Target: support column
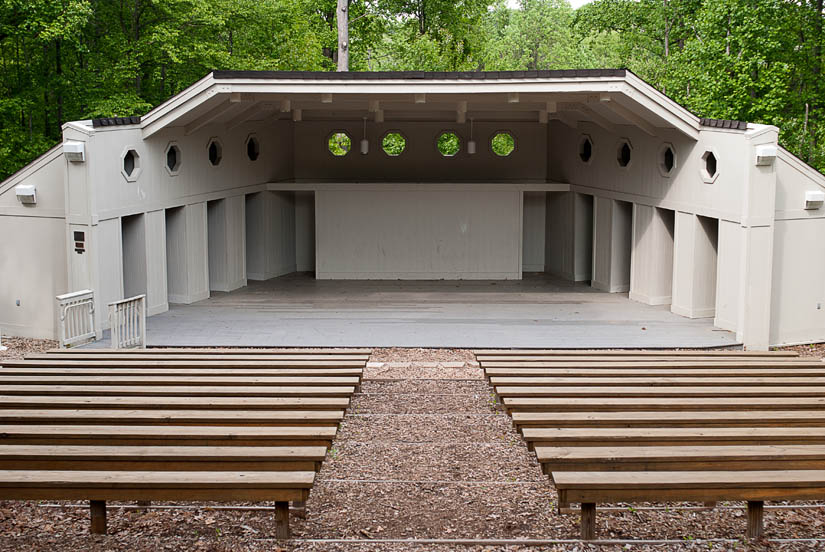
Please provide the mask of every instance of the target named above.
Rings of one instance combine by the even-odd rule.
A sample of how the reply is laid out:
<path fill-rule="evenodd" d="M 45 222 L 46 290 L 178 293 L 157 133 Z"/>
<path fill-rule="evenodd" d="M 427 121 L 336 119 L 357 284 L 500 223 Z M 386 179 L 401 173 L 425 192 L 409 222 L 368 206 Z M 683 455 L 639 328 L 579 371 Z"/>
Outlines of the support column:
<path fill-rule="evenodd" d="M 187 304 L 209 298 L 209 279 L 207 238 L 208 234 L 206 204 L 204 202 L 166 210 L 166 230 L 168 289 L 169 302 Z"/>
<path fill-rule="evenodd" d="M 276 539 L 281 540 L 287 540 L 290 538 L 289 515 L 289 502 L 275 502 L 275 509 Z"/>
<path fill-rule="evenodd" d="M 293 192 L 275 192 L 265 191 L 246 196 L 246 244 L 247 278 L 251 280 L 265 280 L 297 271 L 295 228 L 295 197 Z"/>
<path fill-rule="evenodd" d="M 571 192 L 551 192 L 547 194 L 546 204 L 545 267 L 546 272 L 567 280 L 577 282 L 590 280 L 592 271 L 593 225 L 593 200 L 592 196 Z"/>
<path fill-rule="evenodd" d="M 168 311 L 167 268 L 165 214 L 163 210 L 159 210 L 146 213 L 145 218 L 145 236 L 147 280 L 146 284 L 147 306 L 147 315 L 151 316 Z"/>
<path fill-rule="evenodd" d="M 101 534 L 105 535 L 107 531 L 107 521 L 106 502 L 102 500 L 90 500 L 90 515 L 91 519 L 90 532 L 93 534 Z"/>
<path fill-rule="evenodd" d="M 666 305 L 671 303 L 673 275 L 674 224 L 673 212 L 646 205 L 633 204 L 633 242 L 631 264 L 631 277 L 629 298 L 648 305 Z"/>
<path fill-rule="evenodd" d="M 748 501 L 747 506 L 748 527 L 747 528 L 747 538 L 752 540 L 761 538 L 763 531 L 763 521 L 764 501 Z"/>
<path fill-rule="evenodd" d="M 716 327 L 737 333 L 741 341 L 740 299 L 741 291 L 740 287 L 743 253 L 743 230 L 739 223 L 723 220 L 719 220 L 717 267 L 717 289 L 714 324 Z"/>
<path fill-rule="evenodd" d="M 594 221 L 593 232 L 593 250 L 592 277 L 591 286 L 596 289 L 613 293 L 629 291 L 630 285 L 631 237 L 632 233 L 632 204 L 600 197 L 595 197 L 594 202 L 593 217 Z"/>
<path fill-rule="evenodd" d="M 715 313 L 716 297 L 718 225 L 716 219 L 710 219 L 690 213 L 677 212 L 675 219 L 675 237 L 674 244 L 672 312 L 690 318 L 702 318 L 713 317 Z"/>
<path fill-rule="evenodd" d="M 207 206 L 209 263 L 209 280 L 210 290 L 228 292 L 243 287 L 247 284 L 246 271 L 246 250 L 245 201 L 242 195 L 209 202 Z"/>
<path fill-rule="evenodd" d="M 594 540 L 596 531 L 596 503 L 581 503 L 581 519 L 580 523 L 581 535 L 581 540 Z"/>

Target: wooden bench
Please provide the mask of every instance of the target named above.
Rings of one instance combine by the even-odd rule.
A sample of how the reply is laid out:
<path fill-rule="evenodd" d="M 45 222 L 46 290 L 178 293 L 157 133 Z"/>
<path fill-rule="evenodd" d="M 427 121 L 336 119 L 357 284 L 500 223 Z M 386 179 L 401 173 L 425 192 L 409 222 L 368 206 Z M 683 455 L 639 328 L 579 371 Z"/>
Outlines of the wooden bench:
<path fill-rule="evenodd" d="M 303 354 L 276 355 L 270 354 L 232 354 L 210 355 L 187 353 L 169 353 L 161 356 L 165 360 L 171 360 L 192 361 L 196 360 L 207 361 L 227 361 L 236 360 L 269 362 L 273 360 L 312 361 L 322 360 L 331 361 L 359 361 L 368 362 L 370 354 L 329 354 L 325 355 Z M 139 351 L 129 352 L 118 352 L 108 351 L 104 353 L 88 353 L 81 351 L 69 352 L 32 354 L 26 356 L 26 360 L 71 360 L 80 361 L 145 360 L 157 360 L 161 357 L 157 354 L 147 354 Z"/>
<path fill-rule="evenodd" d="M 324 426 L 337 426 L 344 418 L 344 410 L 239 410 L 163 410 L 159 404 L 155 406 L 137 410 L 71 409 L 0 409 L 0 424 L 77 425 L 106 425 L 110 424 L 161 425 L 236 426 L 292 426 L 301 425 Z"/>
<path fill-rule="evenodd" d="M 658 356 L 681 357 L 709 356 L 720 357 L 799 357 L 798 351 L 755 351 L 733 350 L 707 350 L 703 349 L 683 350 L 654 350 L 620 349 L 615 350 L 601 349 L 582 350 L 576 349 L 474 349 L 473 353 L 478 357 L 497 355 L 534 357 L 539 356 L 602 356 L 618 357 L 629 356 Z"/>
<path fill-rule="evenodd" d="M 139 376 L 168 376 L 209 378 L 214 377 L 275 377 L 298 376 L 323 377 L 352 377 L 363 378 L 363 368 L 273 368 L 227 369 L 215 365 L 198 368 L 149 368 L 145 367 L 123 368 L 95 367 L 71 368 L 21 367 L 0 367 L 0 375 L 11 376 Z"/>
<path fill-rule="evenodd" d="M 617 371 L 627 369 L 637 369 L 644 368 L 673 370 L 678 369 L 713 369 L 728 370 L 732 368 L 764 368 L 776 370 L 795 370 L 799 368 L 825 368 L 825 363 L 818 360 L 801 360 L 781 361 L 777 359 L 764 359 L 752 360 L 746 359 L 701 361 L 683 360 L 666 362 L 660 361 L 626 361 L 622 360 L 590 361 L 582 358 L 581 360 L 559 362 L 549 361 L 513 361 L 491 362 L 480 361 L 481 367 L 485 369 L 495 368 L 570 369 L 604 369 Z"/>
<path fill-rule="evenodd" d="M 681 368 L 671 369 L 667 367 L 655 368 L 626 368 L 622 369 L 596 368 L 485 368 L 486 375 L 489 381 L 494 377 L 527 377 L 540 378 L 544 377 L 563 378 L 579 378 L 586 379 L 632 377 L 667 377 L 671 378 L 692 377 L 715 378 L 741 377 L 782 378 L 794 377 L 825 376 L 825 366 L 812 368 L 803 367 L 792 370 L 765 368 L 729 368 L 722 370 L 715 368 Z"/>
<path fill-rule="evenodd" d="M 113 368 L 143 367 L 174 368 L 199 368 L 212 366 L 220 369 L 259 368 L 363 368 L 367 362 L 360 360 L 283 360 L 279 359 L 267 360 L 222 360 L 218 357 L 192 360 L 166 360 L 161 357 L 155 359 L 115 360 L 77 360 L 45 359 L 3 360 L 1 366 L 14 368 L 27 367 L 62 368 L 98 368 L 102 367 Z"/>
<path fill-rule="evenodd" d="M 315 471 L 251 471 L 247 472 L 211 471 L 188 472 L 184 471 L 113 471 L 91 470 L 69 471 L 47 470 L 0 470 L 0 500 L 90 500 L 91 533 L 106 534 L 106 501 L 275 501 L 276 538 L 289 539 L 289 501 L 302 502 L 306 500 L 315 478 Z"/>
<path fill-rule="evenodd" d="M 820 500 L 825 498 L 825 470 L 790 470 L 786 471 L 720 471 L 600 472 L 552 472 L 552 479 L 559 493 L 560 502 L 576 502 L 581 504 L 581 539 L 591 540 L 596 537 L 596 503 L 697 501 L 702 502 L 733 501 L 748 501 L 748 525 L 746 534 L 749 539 L 760 538 L 763 530 L 763 501 L 778 500 Z"/>
<path fill-rule="evenodd" d="M 277 397 L 348 398 L 355 392 L 354 386 L 266 386 L 262 385 L 246 386 L 217 386 L 211 385 L 169 386 L 111 385 L 80 386 L 72 385 L 0 385 L 0 395 L 44 395 L 67 396 L 77 395 L 88 396 L 109 396 L 126 397 L 130 396 L 153 397 L 173 396 L 194 397 L 240 397 L 245 398 L 268 397 Z"/>
<path fill-rule="evenodd" d="M 703 444 L 708 445 L 752 445 L 769 443 L 780 445 L 803 444 L 825 444 L 825 427 L 737 427 L 693 428 L 689 427 L 617 428 L 553 428 L 523 428 L 522 433 L 530 449 L 541 446 L 670 446 Z"/>
<path fill-rule="evenodd" d="M 572 377 L 490 377 L 490 383 L 497 387 L 579 387 L 583 386 L 598 387 L 603 386 L 626 387 L 671 387 L 680 386 L 719 387 L 724 386 L 735 387 L 739 386 L 769 388 L 779 386 L 825 386 L 825 377 L 815 377 L 798 375 L 781 377 L 759 377 L 747 376 L 741 377 L 728 375 L 724 377 L 692 377 L 688 376 L 678 377 L 659 376 L 637 377 L 632 376 L 622 377 L 606 377 L 594 378 Z M 7 379 L 0 376 L 0 383 L 5 383 Z"/>
<path fill-rule="evenodd" d="M 545 474 L 563 471 L 598 471 L 602 472 L 617 471 L 699 471 L 708 469 L 728 471 L 747 470 L 760 470 L 769 464 L 772 470 L 804 470 L 825 469 L 825 445 L 760 445 L 738 446 L 710 446 L 690 445 L 686 446 L 631 446 L 609 447 L 535 447 L 536 456 Z"/>
<path fill-rule="evenodd" d="M 791 400 L 781 397 L 747 397 L 683 398 L 679 397 L 597 398 L 532 398 L 516 397 L 502 399 L 504 407 L 510 412 L 575 411 L 687 411 L 740 410 L 750 408 L 757 410 L 817 410 L 825 408 L 825 397 L 802 397 Z"/>
<path fill-rule="evenodd" d="M 94 355 L 123 354 L 160 355 L 164 356 L 178 354 L 189 354 L 213 356 L 240 354 L 253 354 L 271 356 L 310 354 L 314 356 L 335 355 L 369 355 L 373 352 L 371 348 L 267 348 L 245 347 L 212 348 L 204 347 L 148 347 L 144 349 L 138 349 L 118 352 L 110 349 L 100 348 L 64 349 L 51 349 L 45 354 L 71 354 Z"/>
<path fill-rule="evenodd" d="M 676 411 L 565 412 L 514 412 L 511 418 L 517 430 L 530 427 L 702 427 L 782 427 L 786 426 L 825 427 L 825 410 L 796 411 L 746 410 L 714 411 Z M 0 420 L 4 411 L 0 409 Z"/>
<path fill-rule="evenodd" d="M 35 425 L 17 424 L 0 426 L 0 444 L 63 445 L 136 445 L 140 446 L 169 445 L 204 446 L 329 446 L 336 433 L 337 427 L 317 426 L 275 426 L 271 427 L 223 426 L 188 426 L 56 425 Z"/>
<path fill-rule="evenodd" d="M 182 395 L 180 396 L 91 396 L 73 395 L 69 396 L 45 395 L 0 395 L 0 409 L 13 408 L 62 409 L 69 408 L 134 409 L 154 407 L 168 409 L 253 410 L 345 410 L 349 405 L 350 399 L 343 397 L 247 397 L 241 396 L 219 397 L 195 397 Z"/>
<path fill-rule="evenodd" d="M 613 386 L 581 386 L 559 387 L 552 386 L 514 387 L 496 387 L 496 392 L 501 398 L 526 397 L 551 397 L 624 398 L 692 398 L 715 397 L 783 397 L 788 398 L 825 397 L 825 386 L 763 386 L 759 387 L 747 386 L 635 386 L 631 387 Z M 2 393 L 10 386 L 0 387 Z"/>
<path fill-rule="evenodd" d="M 318 471 L 325 457 L 327 449 L 323 446 L 136 446 L 86 445 L 0 445 L 0 470 L 22 469 L 31 470 L 65 470 L 210 471 Z"/>
<path fill-rule="evenodd" d="M 252 377 L 225 376 L 221 377 L 181 376 L 157 376 L 153 375 L 133 376 L 122 376 L 118 375 L 102 376 L 68 375 L 64 376 L 46 375 L 23 376 L 19 375 L 4 375 L 0 370 L 0 391 L 4 386 L 11 385 L 18 386 L 22 385 L 37 386 L 49 385 L 62 386 L 189 386 L 239 386 L 329 387 L 346 386 L 353 389 L 359 385 L 360 377 L 319 377 L 297 376 Z"/>

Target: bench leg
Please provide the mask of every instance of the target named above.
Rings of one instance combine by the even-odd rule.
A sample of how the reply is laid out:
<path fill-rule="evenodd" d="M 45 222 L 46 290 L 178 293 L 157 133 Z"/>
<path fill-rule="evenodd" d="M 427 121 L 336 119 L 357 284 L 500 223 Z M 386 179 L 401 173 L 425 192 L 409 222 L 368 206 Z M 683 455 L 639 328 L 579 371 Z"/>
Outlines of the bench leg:
<path fill-rule="evenodd" d="M 137 500 L 136 505 L 141 508 L 144 508 L 144 512 L 148 511 L 148 509 L 151 505 L 151 501 L 138 501 Z"/>
<path fill-rule="evenodd" d="M 289 515 L 289 502 L 275 502 L 276 539 L 281 540 L 287 540 L 290 538 Z"/>
<path fill-rule="evenodd" d="M 747 508 L 748 525 L 747 530 L 747 539 L 758 539 L 762 536 L 763 528 L 763 519 L 764 501 L 748 501 Z"/>
<path fill-rule="evenodd" d="M 91 525 L 90 530 L 92 534 L 100 534 L 105 535 L 107 531 L 106 501 L 101 500 L 91 500 L 90 505 Z"/>
<path fill-rule="evenodd" d="M 717 505 L 717 502 L 715 501 L 705 501 L 703 505 L 704 505 L 704 508 L 709 509 L 715 509 Z"/>
<path fill-rule="evenodd" d="M 595 540 L 596 511 L 596 507 L 595 503 L 581 503 L 581 540 Z"/>
<path fill-rule="evenodd" d="M 302 519 L 306 519 L 306 501 L 293 501 L 292 506 L 296 516 Z"/>

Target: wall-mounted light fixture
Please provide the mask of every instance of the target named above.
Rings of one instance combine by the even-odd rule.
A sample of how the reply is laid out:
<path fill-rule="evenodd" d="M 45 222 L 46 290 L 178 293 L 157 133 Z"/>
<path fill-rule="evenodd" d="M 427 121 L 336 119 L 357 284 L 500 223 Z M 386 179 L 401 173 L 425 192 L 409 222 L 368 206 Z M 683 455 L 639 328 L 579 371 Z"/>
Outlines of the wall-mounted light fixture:
<path fill-rule="evenodd" d="M 470 121 L 470 135 L 469 139 L 467 143 L 467 153 L 473 156 L 476 152 L 476 143 L 473 137 L 473 130 L 474 120 L 471 116 Z"/>
<path fill-rule="evenodd" d="M 71 141 L 63 142 L 63 151 L 65 158 L 71 162 L 85 162 L 85 145 L 83 142 Z"/>
<path fill-rule="evenodd" d="M 825 202 L 825 192 L 821 191 L 805 191 L 805 210 L 813 210 L 821 208 Z"/>
<path fill-rule="evenodd" d="M 367 120 L 366 115 L 363 119 L 363 136 L 360 142 L 360 151 L 363 156 L 369 153 L 369 142 L 367 138 L 366 130 Z"/>

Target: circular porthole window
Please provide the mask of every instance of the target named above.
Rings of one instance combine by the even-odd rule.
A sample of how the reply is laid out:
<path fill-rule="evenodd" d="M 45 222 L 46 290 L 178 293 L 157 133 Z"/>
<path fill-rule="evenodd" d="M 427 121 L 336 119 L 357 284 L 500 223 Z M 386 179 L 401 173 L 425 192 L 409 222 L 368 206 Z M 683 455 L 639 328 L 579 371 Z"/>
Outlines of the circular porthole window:
<path fill-rule="evenodd" d="M 619 167 L 625 168 L 629 166 L 631 162 L 632 158 L 632 147 L 629 141 L 625 139 L 622 139 L 617 146 L 616 160 Z"/>
<path fill-rule="evenodd" d="M 168 173 L 172 176 L 176 176 L 179 171 L 181 163 L 181 152 L 179 146 L 175 143 L 171 143 L 166 147 L 165 158 L 165 167 Z"/>
<path fill-rule="evenodd" d="M 714 183 L 719 174 L 718 165 L 718 158 L 714 151 L 708 149 L 702 156 L 702 160 L 700 172 L 704 182 L 707 183 Z"/>
<path fill-rule="evenodd" d="M 457 155 L 460 150 L 460 137 L 454 132 L 448 131 L 450 132 L 444 132 L 440 134 L 437 140 L 437 148 L 440 154 L 444 157 L 452 157 Z"/>
<path fill-rule="evenodd" d="M 260 145 L 259 141 L 255 135 L 248 137 L 246 144 L 247 157 L 251 161 L 255 161 L 259 158 L 260 154 Z"/>
<path fill-rule="evenodd" d="M 342 131 L 331 133 L 328 140 L 328 150 L 333 156 L 340 157 L 347 155 L 351 149 L 352 143 L 351 139 L 347 133 Z"/>
<path fill-rule="evenodd" d="M 140 156 L 135 149 L 127 147 L 123 152 L 121 156 L 122 163 L 121 164 L 121 173 L 127 181 L 136 181 L 140 175 L 141 171 L 141 163 Z"/>
<path fill-rule="evenodd" d="M 587 135 L 583 135 L 579 143 L 578 154 L 581 161 L 586 164 L 589 164 L 592 158 L 593 154 L 593 146 L 592 139 Z"/>
<path fill-rule="evenodd" d="M 659 151 L 659 155 L 658 164 L 661 175 L 667 177 L 671 176 L 676 167 L 676 155 L 674 147 L 670 144 L 667 143 L 662 145 Z"/>
<path fill-rule="evenodd" d="M 496 132 L 491 139 L 491 149 L 496 156 L 506 157 L 512 154 L 515 149 L 515 139 L 511 133 L 504 131 Z"/>
<path fill-rule="evenodd" d="M 207 148 L 208 160 L 212 166 L 216 167 L 221 164 L 222 158 L 222 144 L 216 138 L 212 138 L 209 143 Z"/>
<path fill-rule="evenodd" d="M 399 131 L 390 131 L 383 136 L 382 143 L 382 150 L 388 155 L 394 157 L 402 154 L 406 147 L 406 139 Z"/>

